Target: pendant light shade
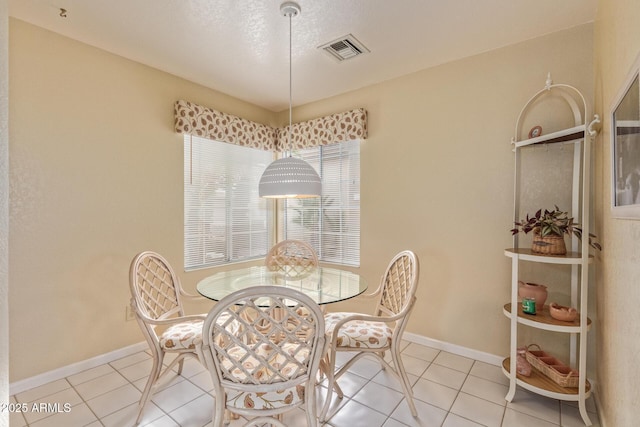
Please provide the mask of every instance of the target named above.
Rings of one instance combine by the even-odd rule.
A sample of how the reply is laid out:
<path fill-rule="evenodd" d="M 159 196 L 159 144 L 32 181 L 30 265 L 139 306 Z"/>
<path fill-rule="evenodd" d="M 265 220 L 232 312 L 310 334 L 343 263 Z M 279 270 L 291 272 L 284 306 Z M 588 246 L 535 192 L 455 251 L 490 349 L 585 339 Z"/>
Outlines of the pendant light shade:
<path fill-rule="evenodd" d="M 259 183 L 259 193 L 260 197 L 271 198 L 300 198 L 319 197 L 321 193 L 321 182 L 318 175 L 311 165 L 301 159 L 292 157 L 286 157 L 277 160 L 270 164 L 264 172 Z"/>
<path fill-rule="evenodd" d="M 289 123 L 288 134 L 289 152 L 288 156 L 277 160 L 270 164 L 263 173 L 259 183 L 259 196 L 266 198 L 304 198 L 319 197 L 321 193 L 321 179 L 313 167 L 303 160 L 291 156 L 291 135 L 292 113 L 292 90 L 291 29 L 291 19 L 300 13 L 300 6 L 294 2 L 284 2 L 280 8 L 283 15 L 289 18 Z"/>

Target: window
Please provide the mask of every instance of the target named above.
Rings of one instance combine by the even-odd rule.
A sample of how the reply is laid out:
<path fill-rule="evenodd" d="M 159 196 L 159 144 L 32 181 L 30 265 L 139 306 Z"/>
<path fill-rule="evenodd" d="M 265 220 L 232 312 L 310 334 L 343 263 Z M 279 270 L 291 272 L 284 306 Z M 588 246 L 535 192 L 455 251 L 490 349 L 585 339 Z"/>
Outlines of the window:
<path fill-rule="evenodd" d="M 271 233 L 272 215 L 266 200 L 258 197 L 258 185 L 262 172 L 273 159 L 272 152 L 186 135 L 184 140 L 184 258 L 185 269 L 193 269 L 246 260 L 265 256 L 272 241 Z"/>
<path fill-rule="evenodd" d="M 305 160 L 319 172 L 322 182 L 322 197 L 309 199 L 287 199 L 284 203 L 283 225 L 285 238 L 303 240 L 310 243 L 316 250 L 321 261 L 346 265 L 359 266 L 360 260 L 360 140 L 355 140 L 342 143 L 328 145 L 299 150 L 295 155 Z"/>

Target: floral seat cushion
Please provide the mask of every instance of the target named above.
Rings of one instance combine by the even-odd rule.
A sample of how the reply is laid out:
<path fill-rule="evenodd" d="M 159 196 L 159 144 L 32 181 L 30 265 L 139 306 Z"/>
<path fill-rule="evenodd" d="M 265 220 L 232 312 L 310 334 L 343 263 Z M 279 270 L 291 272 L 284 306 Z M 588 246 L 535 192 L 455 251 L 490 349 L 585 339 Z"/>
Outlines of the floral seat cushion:
<path fill-rule="evenodd" d="M 355 320 L 348 322 L 341 327 L 339 331 L 334 331 L 336 324 L 340 321 L 349 316 L 358 315 L 358 313 L 340 312 L 330 313 L 325 316 L 325 327 L 327 334 L 337 333 L 338 337 L 336 341 L 337 346 L 342 347 L 370 348 L 375 349 L 388 347 L 391 343 L 393 332 L 388 323 L 375 321 Z"/>
<path fill-rule="evenodd" d="M 194 350 L 202 344 L 202 336 L 203 320 L 197 320 L 195 321 L 190 321 L 174 324 L 165 330 L 160 337 L 160 343 L 161 347 L 167 350 Z"/>
<path fill-rule="evenodd" d="M 305 387 L 301 384 L 294 387 L 288 388 L 281 390 L 266 392 L 252 392 L 228 389 L 226 391 L 226 406 L 231 408 L 244 409 L 265 410 L 284 407 L 298 404 L 304 401 Z"/>
<path fill-rule="evenodd" d="M 265 366 L 253 355 L 247 355 L 248 351 L 238 345 L 227 350 L 228 357 L 221 357 L 221 363 L 225 378 L 230 376 L 233 382 L 249 384 L 257 382 L 269 383 L 286 381 L 297 378 L 305 373 L 298 364 L 289 360 L 283 355 L 274 351 L 271 345 L 262 343 L 254 350 L 258 357 L 268 361 L 273 370 Z M 301 384 L 296 386 L 268 392 L 252 392 L 237 390 L 225 386 L 227 406 L 240 409 L 270 409 L 293 405 L 304 402 L 305 386 Z M 292 343 L 286 343 L 282 347 L 288 354 L 301 363 L 308 357 L 309 353 L 308 347 L 300 349 Z M 276 369 L 280 372 L 281 376 L 274 373 Z M 236 366 L 239 361 L 243 368 Z"/>

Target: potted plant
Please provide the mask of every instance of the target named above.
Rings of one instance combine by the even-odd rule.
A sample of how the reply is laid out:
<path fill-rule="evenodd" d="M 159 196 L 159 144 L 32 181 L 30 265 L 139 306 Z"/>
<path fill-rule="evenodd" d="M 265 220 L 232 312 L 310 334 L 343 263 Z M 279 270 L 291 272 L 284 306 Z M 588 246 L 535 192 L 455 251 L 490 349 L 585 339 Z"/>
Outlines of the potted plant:
<path fill-rule="evenodd" d="M 566 247 L 564 241 L 564 234 L 575 235 L 578 239 L 582 239 L 582 229 L 580 224 L 574 222 L 573 217 L 569 217 L 568 212 L 563 212 L 556 205 L 554 210 L 540 209 L 532 216 L 527 214 L 526 219 L 515 222 L 515 228 L 510 230 L 513 236 L 521 231 L 526 234 L 533 230 L 534 234 L 532 249 L 533 252 L 550 255 L 561 255 L 566 254 Z M 594 248 L 600 250 L 602 249 L 601 245 L 597 242 L 595 234 L 589 233 L 589 245 Z"/>

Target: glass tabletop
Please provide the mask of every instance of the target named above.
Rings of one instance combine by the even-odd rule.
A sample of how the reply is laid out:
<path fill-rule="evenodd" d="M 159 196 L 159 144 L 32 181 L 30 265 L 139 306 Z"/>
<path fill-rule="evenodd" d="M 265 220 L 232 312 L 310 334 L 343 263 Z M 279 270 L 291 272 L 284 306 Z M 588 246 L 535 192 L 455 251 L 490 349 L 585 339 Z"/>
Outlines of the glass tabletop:
<path fill-rule="evenodd" d="M 285 286 L 289 288 L 298 290 L 312 298 L 317 304 L 327 304 L 347 300 L 363 293 L 367 288 L 367 283 L 363 277 L 355 273 L 335 268 L 319 267 L 310 271 L 307 275 L 296 277 L 286 276 L 282 272 L 272 271 L 264 266 L 256 266 L 216 273 L 202 280 L 197 285 L 197 291 L 203 296 L 213 300 L 218 301 L 233 292 L 242 289 L 254 286 L 271 285 Z"/>

